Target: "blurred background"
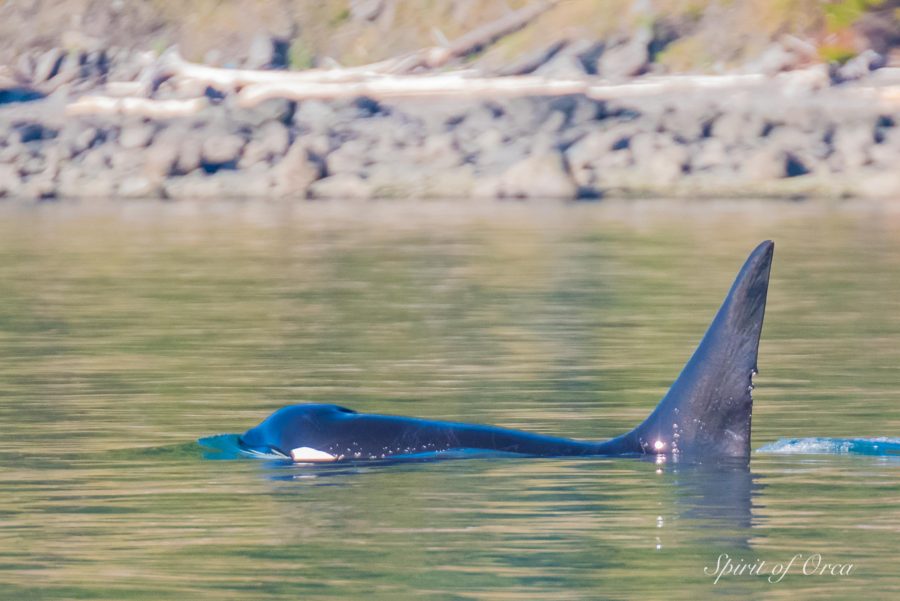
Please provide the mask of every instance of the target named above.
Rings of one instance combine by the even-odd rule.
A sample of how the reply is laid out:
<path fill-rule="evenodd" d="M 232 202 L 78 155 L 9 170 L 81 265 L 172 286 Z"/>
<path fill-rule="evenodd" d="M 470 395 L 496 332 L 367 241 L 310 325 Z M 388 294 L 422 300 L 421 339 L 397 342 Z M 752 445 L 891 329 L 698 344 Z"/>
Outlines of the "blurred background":
<path fill-rule="evenodd" d="M 211 64 L 254 67 L 277 66 L 298 69 L 327 65 L 330 60 L 345 65 L 364 64 L 452 40 L 526 6 L 544 6 L 547 13 L 467 60 L 467 64 L 500 69 L 533 53 L 558 53 L 579 55 L 585 74 L 616 70 L 614 65 L 597 65 L 604 51 L 635 37 L 647 37 L 648 55 L 644 69 L 659 72 L 720 72 L 737 68 L 785 68 L 815 61 L 844 62 L 870 49 L 900 67 L 900 57 L 890 52 L 900 43 L 897 10 L 900 4 L 894 0 L 853 0 L 829 3 L 819 0 L 749 0 L 741 3 L 704 0 L 571 0 L 532 2 L 525 0 L 449 0 L 441 3 L 424 0 L 357 0 L 321 2 L 298 0 L 259 2 L 252 0 L 199 0 L 188 3 L 163 0 L 128 2 L 80 0 L 31 1 L 4 1 L 0 7 L 1 61 L 12 66 L 21 56 L 60 47 L 67 50 L 161 51 L 177 43 L 186 58 Z M 279 46 L 275 56 L 266 52 L 267 40 Z M 783 63 L 776 65 L 776 52 Z"/>
<path fill-rule="evenodd" d="M 0 196 L 32 198 L 101 197 L 196 198 L 247 197 L 329 198 L 539 197 L 595 199 L 611 196 L 752 197 L 898 197 L 900 177 L 892 167 L 900 158 L 900 4 L 895 1 L 752 0 L 747 2 L 574 0 L 490 1 L 365 0 L 324 2 L 227 0 L 184 3 L 165 1 L 7 1 L 0 3 Z"/>

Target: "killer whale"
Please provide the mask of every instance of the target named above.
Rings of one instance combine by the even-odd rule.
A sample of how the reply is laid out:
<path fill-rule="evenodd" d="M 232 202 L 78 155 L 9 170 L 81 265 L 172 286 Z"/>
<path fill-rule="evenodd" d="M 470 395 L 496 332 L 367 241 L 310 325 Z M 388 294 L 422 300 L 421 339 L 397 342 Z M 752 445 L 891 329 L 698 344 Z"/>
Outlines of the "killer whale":
<path fill-rule="evenodd" d="M 649 416 L 633 430 L 607 441 L 582 441 L 484 425 L 362 413 L 336 405 L 306 404 L 283 407 L 239 437 L 238 444 L 248 454 L 289 458 L 298 463 L 400 460 L 465 456 L 482 452 L 544 457 L 674 455 L 685 458 L 748 457 L 750 452 L 753 377 L 757 372 L 757 359 L 775 243 L 767 240 L 758 245 L 745 262 L 701 342 L 674 383 Z"/>

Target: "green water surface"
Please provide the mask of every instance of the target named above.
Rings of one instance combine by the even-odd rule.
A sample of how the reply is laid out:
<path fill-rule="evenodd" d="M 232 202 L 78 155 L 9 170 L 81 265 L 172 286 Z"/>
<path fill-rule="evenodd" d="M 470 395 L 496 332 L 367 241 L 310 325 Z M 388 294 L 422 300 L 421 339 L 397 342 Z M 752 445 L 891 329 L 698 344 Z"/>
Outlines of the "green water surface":
<path fill-rule="evenodd" d="M 900 436 L 900 208 L 889 204 L 679 203 L 661 202 L 572 204 L 541 203 L 174 203 L 0 204 L 0 599 L 392 600 L 799 599 L 900 599 L 900 462 L 891 457 L 755 455 L 749 467 L 672 465 L 628 459 L 483 459 L 351 469 L 315 468 L 203 459 L 196 438 L 245 430 L 285 403 L 334 402 L 362 411 L 487 423 L 577 438 L 606 438 L 630 429 L 650 411 L 695 347 L 746 255 L 763 238 L 777 242 L 755 394 L 753 448 L 784 437 Z M 746 562 L 766 561 L 763 573 L 713 577 L 721 554 Z M 827 564 L 853 565 L 848 575 L 803 575 L 800 563 L 817 552 Z M 765 577 L 799 553 L 803 557 L 776 583 Z"/>

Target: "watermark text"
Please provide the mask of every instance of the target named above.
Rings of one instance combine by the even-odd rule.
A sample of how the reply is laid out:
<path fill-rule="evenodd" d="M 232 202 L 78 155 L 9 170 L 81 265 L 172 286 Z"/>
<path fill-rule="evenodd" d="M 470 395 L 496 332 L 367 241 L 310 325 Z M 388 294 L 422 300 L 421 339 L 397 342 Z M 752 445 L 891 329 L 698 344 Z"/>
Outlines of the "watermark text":
<path fill-rule="evenodd" d="M 718 584 L 720 580 L 735 577 L 761 577 L 773 584 L 779 583 L 789 575 L 808 577 L 812 576 L 831 577 L 850 576 L 854 569 L 854 564 L 847 562 L 837 562 L 824 559 L 820 553 L 804 554 L 798 553 L 785 561 L 769 561 L 757 558 L 750 561 L 731 556 L 727 553 L 722 553 L 718 556 L 715 566 L 704 566 L 704 572 L 707 576 L 714 577 L 714 583 Z"/>

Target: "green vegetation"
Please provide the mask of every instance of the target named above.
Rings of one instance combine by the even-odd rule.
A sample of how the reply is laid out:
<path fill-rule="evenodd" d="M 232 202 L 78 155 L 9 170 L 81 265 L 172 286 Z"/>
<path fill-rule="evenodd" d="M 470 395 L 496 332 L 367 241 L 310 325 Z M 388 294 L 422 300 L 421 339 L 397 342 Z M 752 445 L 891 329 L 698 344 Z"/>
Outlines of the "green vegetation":
<path fill-rule="evenodd" d="M 0 64 L 6 51 L 34 46 L 62 45 L 63 34 L 71 30 L 72 17 L 80 16 L 85 34 L 108 40 L 109 45 L 158 50 L 161 43 L 177 43 L 185 56 L 200 60 L 213 50 L 228 61 L 240 56 L 260 32 L 292 40 L 291 66 L 304 69 L 327 57 L 349 66 L 376 61 L 433 45 L 442 37 L 451 40 L 537 0 L 500 0 L 466 1 L 398 0 L 358 10 L 348 1 L 318 2 L 299 0 L 265 3 L 254 0 L 197 0 L 189 3 L 161 0 L 107 7 L 83 0 L 66 0 L 54 3 L 38 3 L 38 10 L 27 13 L 8 4 L 0 5 L 0 38 L 7 43 L 0 50 Z M 882 21 L 876 29 L 900 32 L 900 18 L 896 0 L 850 0 L 834 2 L 815 0 L 660 0 L 644 4 L 626 0 L 563 0 L 528 26 L 486 49 L 480 58 L 492 64 L 507 62 L 549 47 L 561 40 L 614 41 L 628 36 L 635 28 L 648 26 L 668 31 L 675 40 L 657 56 L 661 65 L 672 70 L 699 70 L 736 65 L 759 56 L 771 43 L 789 35 L 810 43 L 824 61 L 843 61 L 870 45 L 861 22 L 874 15 Z M 99 26 L 113 21 L 117 27 Z M 40 37 L 28 32 L 41 31 Z"/>
<path fill-rule="evenodd" d="M 305 43 L 301 40 L 294 40 L 291 45 L 288 54 L 289 64 L 289 68 L 297 70 L 302 70 L 310 68 L 314 65 L 314 54 Z"/>

